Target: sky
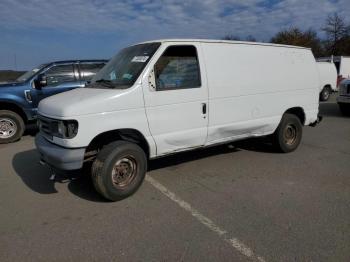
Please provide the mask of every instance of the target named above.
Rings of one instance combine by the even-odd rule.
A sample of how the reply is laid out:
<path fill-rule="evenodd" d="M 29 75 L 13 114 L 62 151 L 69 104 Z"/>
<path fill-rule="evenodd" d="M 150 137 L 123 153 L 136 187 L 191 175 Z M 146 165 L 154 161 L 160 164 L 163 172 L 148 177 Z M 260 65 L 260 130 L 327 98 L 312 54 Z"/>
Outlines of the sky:
<path fill-rule="evenodd" d="M 349 23 L 350 4 L 348 0 L 182 0 L 127 0 L 123 1 L 111 0 L 0 0 L 0 70 L 9 69 L 28 70 L 39 64 L 55 60 L 73 59 L 110 58 L 119 50 L 128 45 L 143 41 L 166 38 L 198 38 L 219 39 L 228 34 L 243 37 L 251 35 L 260 41 L 268 41 L 276 32 L 293 26 L 297 26 L 304 30 L 312 28 L 320 32 L 328 15 L 338 13 Z"/>

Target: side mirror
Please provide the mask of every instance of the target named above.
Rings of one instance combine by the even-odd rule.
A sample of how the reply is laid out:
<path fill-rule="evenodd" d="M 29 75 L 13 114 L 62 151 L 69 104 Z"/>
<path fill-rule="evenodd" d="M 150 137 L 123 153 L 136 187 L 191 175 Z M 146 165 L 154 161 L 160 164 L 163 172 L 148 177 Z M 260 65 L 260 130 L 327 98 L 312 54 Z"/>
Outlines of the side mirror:
<path fill-rule="evenodd" d="M 156 90 L 156 85 L 155 76 L 154 69 L 152 69 L 148 77 L 148 82 L 149 86 L 152 90 Z"/>
<path fill-rule="evenodd" d="M 35 85 L 36 89 L 40 90 L 43 88 L 41 87 L 47 86 L 47 77 L 43 74 L 39 74 L 36 80 L 35 81 Z"/>
<path fill-rule="evenodd" d="M 89 80 L 85 82 L 83 86 L 84 87 L 86 87 L 90 85 L 91 84 L 91 80 Z"/>

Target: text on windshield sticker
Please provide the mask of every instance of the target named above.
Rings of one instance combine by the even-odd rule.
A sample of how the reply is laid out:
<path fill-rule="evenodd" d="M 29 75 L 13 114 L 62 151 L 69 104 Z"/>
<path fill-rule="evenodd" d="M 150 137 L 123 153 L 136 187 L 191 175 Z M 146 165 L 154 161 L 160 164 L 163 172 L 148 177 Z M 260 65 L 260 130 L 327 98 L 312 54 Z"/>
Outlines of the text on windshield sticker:
<path fill-rule="evenodd" d="M 135 56 L 132 60 L 132 62 L 137 62 L 142 63 L 146 62 L 149 57 L 150 56 Z"/>

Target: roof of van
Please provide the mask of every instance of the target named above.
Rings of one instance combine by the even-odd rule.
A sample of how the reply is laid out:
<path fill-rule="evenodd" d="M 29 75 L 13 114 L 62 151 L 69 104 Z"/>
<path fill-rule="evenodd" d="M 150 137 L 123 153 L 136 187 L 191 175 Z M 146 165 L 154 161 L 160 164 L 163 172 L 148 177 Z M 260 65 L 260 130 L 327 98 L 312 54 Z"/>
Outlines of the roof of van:
<path fill-rule="evenodd" d="M 296 46 L 288 45 L 276 44 L 268 43 L 256 42 L 238 41 L 228 40 L 202 39 L 157 39 L 159 40 L 146 41 L 141 43 L 147 43 L 162 42 L 160 43 L 169 42 L 193 42 L 212 43 L 216 43 L 235 44 L 250 45 L 269 46 L 282 47 L 289 48 L 304 49 L 311 50 L 311 48 Z"/>

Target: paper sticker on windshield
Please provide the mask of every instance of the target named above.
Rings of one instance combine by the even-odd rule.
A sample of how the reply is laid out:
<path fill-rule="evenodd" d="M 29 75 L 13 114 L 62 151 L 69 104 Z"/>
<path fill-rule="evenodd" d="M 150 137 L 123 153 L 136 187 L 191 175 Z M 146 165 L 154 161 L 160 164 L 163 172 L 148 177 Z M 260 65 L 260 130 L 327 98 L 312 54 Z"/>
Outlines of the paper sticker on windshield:
<path fill-rule="evenodd" d="M 142 63 L 146 62 L 149 57 L 150 56 L 135 56 L 132 60 L 131 62 L 138 62 Z"/>

